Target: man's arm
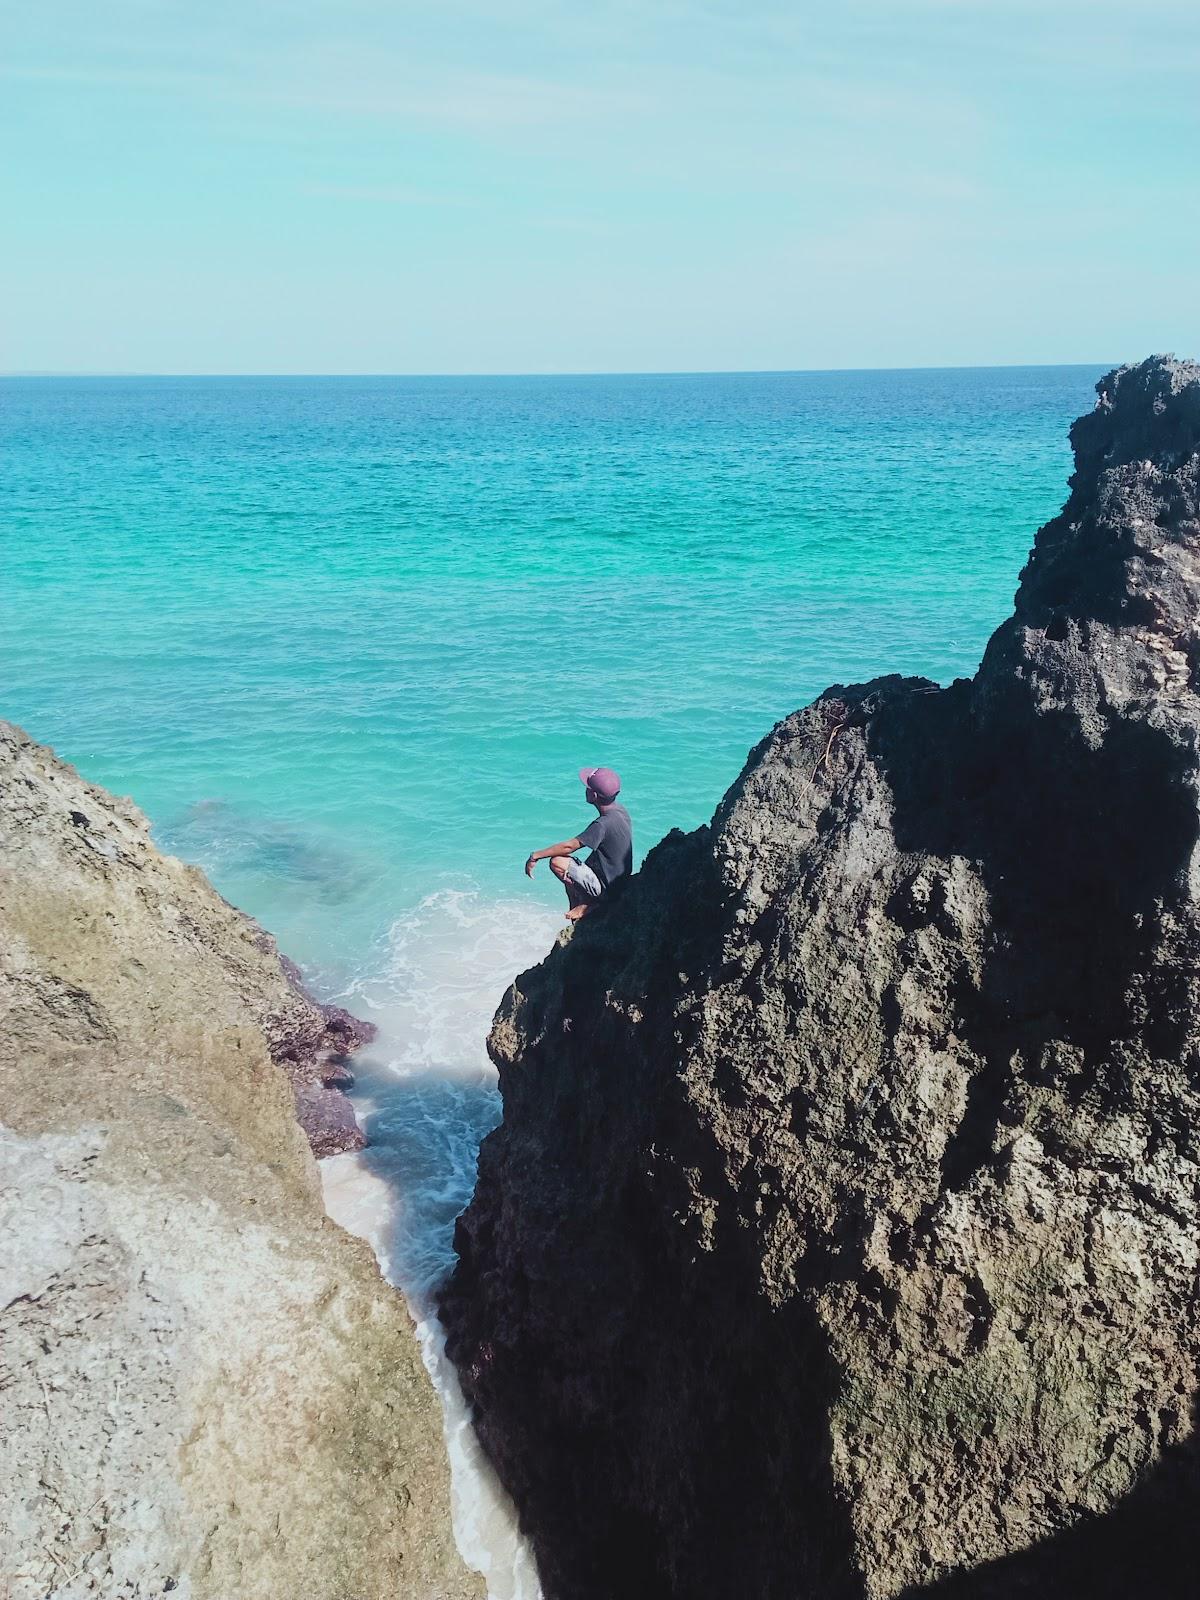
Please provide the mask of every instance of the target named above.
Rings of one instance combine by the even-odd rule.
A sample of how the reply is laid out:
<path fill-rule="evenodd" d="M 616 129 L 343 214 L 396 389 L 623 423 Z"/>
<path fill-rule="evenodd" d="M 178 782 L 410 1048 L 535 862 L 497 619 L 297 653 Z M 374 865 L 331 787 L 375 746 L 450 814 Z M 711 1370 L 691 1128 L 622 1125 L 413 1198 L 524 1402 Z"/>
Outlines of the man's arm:
<path fill-rule="evenodd" d="M 532 878 L 537 861 L 559 855 L 569 855 L 581 847 L 581 842 L 578 838 L 570 839 L 531 853 L 527 859 L 525 869 L 527 876 Z"/>

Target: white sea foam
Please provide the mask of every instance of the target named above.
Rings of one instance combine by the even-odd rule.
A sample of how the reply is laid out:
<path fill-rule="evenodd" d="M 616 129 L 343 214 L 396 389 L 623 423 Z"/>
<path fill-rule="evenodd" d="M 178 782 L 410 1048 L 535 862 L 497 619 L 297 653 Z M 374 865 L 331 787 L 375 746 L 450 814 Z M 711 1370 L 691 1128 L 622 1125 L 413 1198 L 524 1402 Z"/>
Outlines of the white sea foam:
<path fill-rule="evenodd" d="M 355 1108 L 371 1139 L 367 1150 L 322 1162 L 327 1210 L 339 1223 L 371 1242 L 386 1277 L 404 1291 L 415 1314 L 424 1361 L 442 1399 L 456 1538 L 465 1561 L 486 1577 L 489 1600 L 541 1600 L 533 1559 L 517 1528 L 514 1510 L 479 1447 L 433 1306 L 435 1291 L 453 1262 L 453 1224 L 473 1189 L 479 1141 L 500 1116 L 495 1074 L 483 1045 L 496 1004 L 516 973 L 545 956 L 561 918 L 534 901 L 489 900 L 473 885 L 454 882 L 432 894 L 394 923 L 372 969 L 356 979 L 339 999 L 377 1023 L 380 1037 L 356 1062 Z"/>

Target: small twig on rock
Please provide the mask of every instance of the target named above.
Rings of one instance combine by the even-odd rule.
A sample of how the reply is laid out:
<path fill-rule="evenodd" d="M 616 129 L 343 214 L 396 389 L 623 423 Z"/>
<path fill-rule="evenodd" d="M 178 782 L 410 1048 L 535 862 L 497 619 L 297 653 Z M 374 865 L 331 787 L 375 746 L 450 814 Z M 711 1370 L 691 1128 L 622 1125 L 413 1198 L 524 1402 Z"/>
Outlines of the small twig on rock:
<path fill-rule="evenodd" d="M 45 1552 L 61 1569 L 67 1576 L 67 1581 L 71 1583 L 79 1574 L 80 1569 L 77 1568 L 73 1570 L 66 1565 L 49 1546 L 43 1546 Z"/>
<path fill-rule="evenodd" d="M 806 783 L 806 789 L 812 787 L 823 765 L 826 765 L 834 742 L 837 736 L 846 725 L 845 720 L 835 725 L 831 731 L 825 747 Z"/>

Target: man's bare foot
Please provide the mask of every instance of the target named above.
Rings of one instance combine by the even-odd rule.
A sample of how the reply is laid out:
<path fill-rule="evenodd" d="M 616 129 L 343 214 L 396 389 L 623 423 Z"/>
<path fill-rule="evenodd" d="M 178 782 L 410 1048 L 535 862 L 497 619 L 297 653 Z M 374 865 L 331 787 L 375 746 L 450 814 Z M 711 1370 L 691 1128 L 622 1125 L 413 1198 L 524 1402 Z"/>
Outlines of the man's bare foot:
<path fill-rule="evenodd" d="M 566 920 L 573 921 L 581 920 L 588 912 L 590 908 L 586 904 L 572 908 L 565 913 Z"/>

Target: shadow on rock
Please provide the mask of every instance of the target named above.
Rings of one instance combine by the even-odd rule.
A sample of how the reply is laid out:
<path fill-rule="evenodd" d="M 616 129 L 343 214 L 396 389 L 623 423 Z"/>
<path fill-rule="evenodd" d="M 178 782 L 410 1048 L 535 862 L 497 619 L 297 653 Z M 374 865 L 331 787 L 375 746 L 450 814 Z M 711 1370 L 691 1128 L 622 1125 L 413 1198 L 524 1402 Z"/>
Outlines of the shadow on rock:
<path fill-rule="evenodd" d="M 1017 1554 L 937 1582 L 907 1590 L 900 1600 L 1091 1600 L 1194 1600 L 1200 1592 L 1200 1526 L 1197 1517 L 1200 1453 L 1194 1432 L 1187 1442 L 1168 1451 L 1134 1492 L 1106 1515 L 1087 1518 L 1074 1527 Z M 1193 1405 L 1193 1431 L 1200 1420 Z"/>

